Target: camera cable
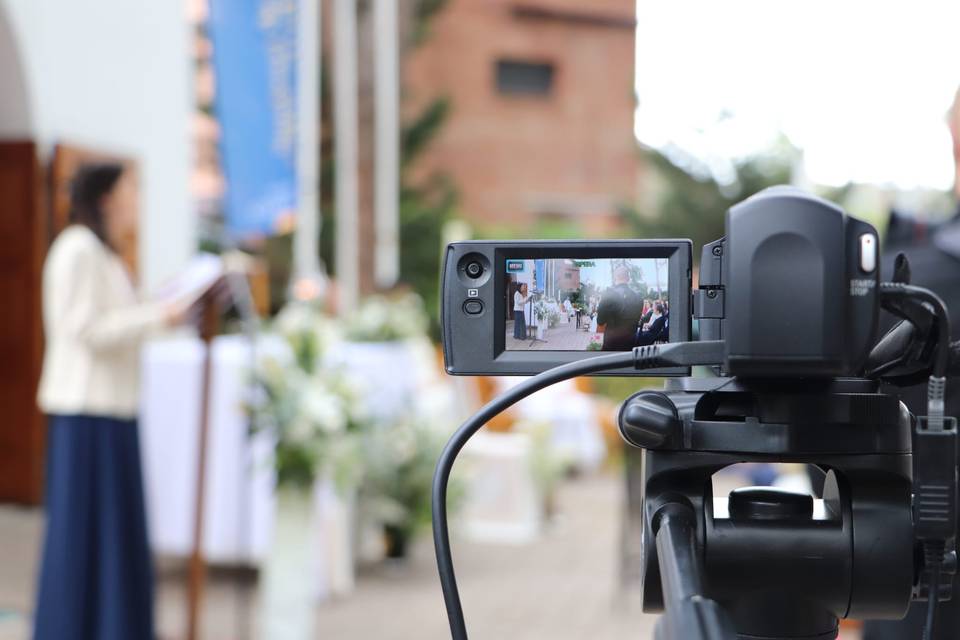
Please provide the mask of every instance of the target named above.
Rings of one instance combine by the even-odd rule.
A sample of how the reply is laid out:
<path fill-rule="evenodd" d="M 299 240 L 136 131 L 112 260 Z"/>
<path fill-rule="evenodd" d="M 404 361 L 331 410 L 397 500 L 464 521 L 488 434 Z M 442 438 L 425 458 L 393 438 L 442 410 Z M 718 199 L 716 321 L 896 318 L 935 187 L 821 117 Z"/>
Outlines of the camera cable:
<path fill-rule="evenodd" d="M 439 458 L 432 484 L 432 516 L 434 543 L 440 580 L 453 640 L 467 640 L 465 621 L 454 570 L 449 537 L 447 509 L 447 490 L 449 478 L 455 460 L 469 439 L 490 420 L 521 400 L 537 391 L 562 381 L 584 375 L 617 369 L 630 368 L 638 370 L 671 366 L 711 365 L 722 363 L 724 345 L 722 341 L 673 343 L 636 347 L 631 351 L 600 355 L 565 364 L 545 371 L 528 379 L 492 400 L 462 424 L 450 438 Z"/>

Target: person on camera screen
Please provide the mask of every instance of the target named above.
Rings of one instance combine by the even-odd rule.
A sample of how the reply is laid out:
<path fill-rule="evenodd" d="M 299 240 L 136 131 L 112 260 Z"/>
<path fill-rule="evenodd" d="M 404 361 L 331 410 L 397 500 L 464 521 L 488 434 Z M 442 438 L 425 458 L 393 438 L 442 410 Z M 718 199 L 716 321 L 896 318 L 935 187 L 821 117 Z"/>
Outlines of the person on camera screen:
<path fill-rule="evenodd" d="M 635 346 L 645 346 L 660 342 L 665 342 L 668 340 L 669 320 L 669 314 L 666 302 L 657 300 L 653 305 L 653 312 L 645 323 L 642 319 L 641 322 L 641 327 L 638 331 Z"/>
<path fill-rule="evenodd" d="M 643 301 L 640 295 L 629 286 L 630 278 L 629 269 L 623 264 L 614 269 L 613 279 L 614 285 L 603 292 L 598 306 L 597 317 L 598 331 L 603 334 L 602 351 L 624 351 L 632 349 L 635 345 L 638 326 L 643 310 Z"/>

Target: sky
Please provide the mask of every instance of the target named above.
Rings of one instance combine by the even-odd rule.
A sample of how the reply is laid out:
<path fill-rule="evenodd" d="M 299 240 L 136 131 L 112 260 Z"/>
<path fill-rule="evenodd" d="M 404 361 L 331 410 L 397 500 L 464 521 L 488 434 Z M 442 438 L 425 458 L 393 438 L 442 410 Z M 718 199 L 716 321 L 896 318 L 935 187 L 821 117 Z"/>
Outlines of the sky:
<path fill-rule="evenodd" d="M 666 2 L 638 0 L 636 87 L 639 104 L 634 128 L 639 141 L 659 149 L 677 149 L 700 160 L 722 182 L 730 175 L 730 160 L 770 148 L 781 134 L 803 150 L 803 173 L 814 184 L 840 185 L 853 181 L 907 189 L 918 188 L 950 189 L 953 179 L 951 143 L 945 115 L 960 81 L 960 2 L 923 0 L 904 2 L 737 0 L 720 2 L 681 0 Z"/>

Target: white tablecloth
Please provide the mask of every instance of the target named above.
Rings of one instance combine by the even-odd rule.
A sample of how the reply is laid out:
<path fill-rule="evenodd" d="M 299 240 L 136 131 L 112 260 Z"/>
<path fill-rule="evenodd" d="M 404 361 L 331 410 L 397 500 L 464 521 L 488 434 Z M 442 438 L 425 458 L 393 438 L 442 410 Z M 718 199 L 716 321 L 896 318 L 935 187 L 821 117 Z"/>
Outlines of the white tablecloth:
<path fill-rule="evenodd" d="M 213 343 L 205 503 L 204 552 L 210 562 L 257 564 L 264 556 L 269 543 L 273 518 L 273 492 L 274 476 L 269 464 L 269 442 L 263 437 L 248 438 L 248 422 L 241 405 L 252 361 L 250 342 L 241 336 L 220 336 Z M 150 343 L 144 348 L 141 429 L 146 494 L 151 542 L 156 553 L 185 556 L 191 549 L 195 500 L 203 343 L 195 338 L 171 338 Z M 266 336 L 257 341 L 258 353 L 283 356 L 287 346 L 276 337 Z"/>
<path fill-rule="evenodd" d="M 271 442 L 265 436 L 250 437 L 242 404 L 253 363 L 250 342 L 243 336 L 220 336 L 212 342 L 212 369 L 205 495 L 204 552 L 208 562 L 259 565 L 268 555 L 274 520 L 274 475 L 270 463 Z M 195 501 L 203 344 L 198 338 L 184 337 L 151 342 L 144 348 L 141 420 L 142 447 L 149 526 L 153 550 L 164 555 L 187 556 L 191 550 Z M 464 407 L 455 387 L 438 373 L 431 344 L 423 341 L 402 343 L 345 343 L 334 347 L 329 355 L 332 363 L 342 365 L 368 388 L 368 410 L 386 426 L 397 416 L 414 407 L 453 425 Z M 315 493 L 315 516 L 317 527 L 318 595 L 349 591 L 353 575 L 340 561 L 349 562 L 350 506 L 334 496 L 330 486 L 320 482 Z M 289 361 L 292 356 L 284 339 L 265 333 L 256 342 L 257 357 Z"/>

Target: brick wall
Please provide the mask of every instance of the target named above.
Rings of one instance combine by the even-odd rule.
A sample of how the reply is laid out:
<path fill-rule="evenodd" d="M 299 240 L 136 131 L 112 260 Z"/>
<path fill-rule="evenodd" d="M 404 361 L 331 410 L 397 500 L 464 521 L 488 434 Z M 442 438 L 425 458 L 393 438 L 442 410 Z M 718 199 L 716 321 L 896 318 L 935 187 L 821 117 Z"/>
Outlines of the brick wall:
<path fill-rule="evenodd" d="M 450 174 L 460 191 L 460 211 L 469 220 L 478 224 L 530 226 L 539 218 L 577 221 L 586 235 L 604 235 L 617 230 L 616 204 L 639 196 L 641 172 L 633 132 L 634 90 L 634 0 L 601 0 L 588 3 L 571 0 L 452 0 L 430 23 L 428 40 L 408 53 L 404 66 L 404 110 L 408 117 L 437 96 L 448 95 L 453 106 L 446 125 L 412 170 L 415 178 L 440 170 Z M 506 93 L 498 88 L 497 61 L 546 65 L 553 71 L 548 92 L 541 94 Z M 551 72 L 540 66 L 538 82 Z"/>

